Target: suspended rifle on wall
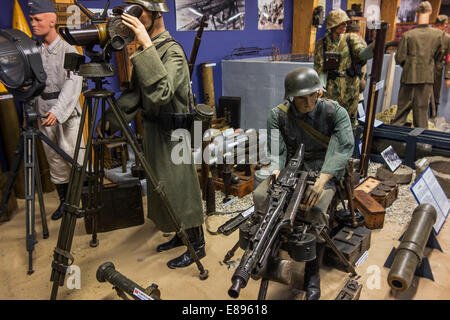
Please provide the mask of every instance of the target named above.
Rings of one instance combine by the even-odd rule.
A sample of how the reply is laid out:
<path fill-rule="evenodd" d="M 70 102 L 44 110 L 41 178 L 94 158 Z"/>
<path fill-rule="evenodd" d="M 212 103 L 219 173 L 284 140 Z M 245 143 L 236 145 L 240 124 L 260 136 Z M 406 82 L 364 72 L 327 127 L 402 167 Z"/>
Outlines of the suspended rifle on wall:
<path fill-rule="evenodd" d="M 205 27 L 209 26 L 208 25 L 206 21 L 207 17 L 206 15 L 203 15 L 200 22 L 200 26 L 195 38 L 193 47 L 189 61 L 189 66 L 190 78 L 192 78 L 193 73 L 195 64 L 202 38 L 202 35 Z"/>

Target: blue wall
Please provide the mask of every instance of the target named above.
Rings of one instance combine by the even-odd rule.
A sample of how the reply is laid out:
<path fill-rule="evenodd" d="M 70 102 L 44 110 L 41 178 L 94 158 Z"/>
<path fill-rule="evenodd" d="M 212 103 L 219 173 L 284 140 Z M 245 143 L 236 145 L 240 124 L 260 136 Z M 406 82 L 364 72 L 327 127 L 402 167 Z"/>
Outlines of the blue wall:
<path fill-rule="evenodd" d="M 193 89 L 198 98 L 198 102 L 203 102 L 203 92 L 201 76 L 200 63 L 206 62 L 210 62 L 218 64 L 214 68 L 214 80 L 216 101 L 222 94 L 221 60 L 232 52 L 232 50 L 241 46 L 267 48 L 274 46 L 279 47 L 282 53 L 289 53 L 291 49 L 292 37 L 292 0 L 285 0 L 285 15 L 284 30 L 260 31 L 257 28 L 257 0 L 246 0 L 245 11 L 245 29 L 241 31 L 204 31 L 202 40 L 193 77 Z M 175 0 L 168 0 L 167 3 L 171 12 L 164 15 L 166 29 L 182 44 L 189 58 L 191 51 L 196 32 L 192 31 L 188 31 L 176 32 Z M 11 28 L 12 20 L 13 0 L 1 0 L 2 5 L 2 9 L 0 13 L 0 28 Z M 101 8 L 105 5 L 105 0 L 80 0 L 87 8 Z M 117 92 L 119 91 L 117 77 L 113 78 L 109 78 L 110 85 L 105 86 Z M 26 16 L 28 16 L 27 0 L 18 0 Z M 330 12 L 332 5 L 332 0 L 327 0 L 326 7 L 326 13 Z M 124 3 L 120 0 L 111 0 L 111 7 Z M 318 29 L 318 37 L 322 37 L 325 32 L 325 28 L 323 27 Z M 346 10 L 347 0 L 341 0 L 341 7 Z M 0 155 L 0 161 L 4 162 Z"/>

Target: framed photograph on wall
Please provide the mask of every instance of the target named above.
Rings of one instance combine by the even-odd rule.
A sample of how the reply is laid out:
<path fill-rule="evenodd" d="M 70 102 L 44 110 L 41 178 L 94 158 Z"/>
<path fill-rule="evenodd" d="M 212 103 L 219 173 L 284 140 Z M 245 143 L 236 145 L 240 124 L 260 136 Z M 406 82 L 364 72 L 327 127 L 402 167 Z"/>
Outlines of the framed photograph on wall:
<path fill-rule="evenodd" d="M 176 10 L 176 17 L 177 31 L 194 31 L 199 28 L 201 19 L 204 14 L 208 15 L 209 19 L 207 20 L 208 26 L 205 30 L 213 31 L 236 30 L 244 30 L 245 22 L 245 0 L 175 0 Z"/>
<path fill-rule="evenodd" d="M 373 29 L 377 26 L 376 25 L 380 23 L 381 17 L 381 11 L 380 7 L 381 5 L 381 1 L 379 0 L 367 0 L 365 1 L 364 14 L 365 18 L 366 17 L 367 21 L 367 25 L 369 29 Z"/>
<path fill-rule="evenodd" d="M 416 9 L 419 4 L 422 0 L 404 0 L 400 1 L 400 6 L 398 12 L 398 18 L 397 22 L 399 23 L 410 22 L 416 22 L 417 20 L 416 13 Z"/>
<path fill-rule="evenodd" d="M 258 30 L 283 30 L 284 20 L 284 0 L 258 0 Z"/>

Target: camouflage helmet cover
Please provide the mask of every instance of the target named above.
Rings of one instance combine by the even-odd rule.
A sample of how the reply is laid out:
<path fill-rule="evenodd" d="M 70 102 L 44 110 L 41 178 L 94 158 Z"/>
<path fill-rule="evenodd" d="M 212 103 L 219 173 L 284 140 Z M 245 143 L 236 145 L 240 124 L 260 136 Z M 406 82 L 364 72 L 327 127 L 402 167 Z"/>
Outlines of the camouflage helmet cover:
<path fill-rule="evenodd" d="M 146 9 L 149 11 L 168 12 L 169 12 L 167 5 L 165 0 L 125 0 L 126 3 L 133 4 L 137 4 L 141 5 Z"/>
<path fill-rule="evenodd" d="M 345 23 L 351 20 L 348 16 L 346 12 L 341 9 L 337 9 L 330 11 L 326 19 L 326 29 L 329 30 L 340 25 L 340 24 Z"/>
<path fill-rule="evenodd" d="M 302 67 L 293 70 L 286 75 L 285 80 L 285 99 L 296 97 L 305 96 L 316 92 L 320 90 L 325 91 L 320 81 L 319 77 L 317 73 L 314 69 L 307 67 Z"/>

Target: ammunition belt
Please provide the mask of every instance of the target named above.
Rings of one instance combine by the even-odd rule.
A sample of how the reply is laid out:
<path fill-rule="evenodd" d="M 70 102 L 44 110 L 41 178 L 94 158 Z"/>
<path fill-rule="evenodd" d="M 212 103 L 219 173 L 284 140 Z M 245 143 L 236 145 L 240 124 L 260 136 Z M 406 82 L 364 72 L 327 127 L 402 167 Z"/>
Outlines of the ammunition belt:
<path fill-rule="evenodd" d="M 162 113 L 157 116 L 151 116 L 147 114 L 143 113 L 143 118 L 147 121 L 151 122 L 156 123 L 165 131 L 169 132 L 178 129 L 182 129 L 191 130 L 194 118 L 192 114 L 186 113 Z"/>
<path fill-rule="evenodd" d="M 41 98 L 44 100 L 49 100 L 58 99 L 59 97 L 60 92 L 56 92 L 48 93 L 43 92 L 41 95 Z"/>

